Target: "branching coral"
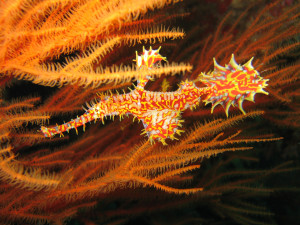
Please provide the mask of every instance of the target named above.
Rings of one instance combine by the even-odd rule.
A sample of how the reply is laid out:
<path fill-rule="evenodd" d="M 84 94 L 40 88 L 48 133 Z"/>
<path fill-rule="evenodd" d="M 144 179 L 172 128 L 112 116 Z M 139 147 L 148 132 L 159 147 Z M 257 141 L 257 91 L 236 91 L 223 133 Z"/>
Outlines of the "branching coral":
<path fill-rule="evenodd" d="M 164 0 L 152 1 L 58 1 L 39 1 L 35 2 L 29 1 L 7 1 L 1 3 L 2 14 L 1 19 L 1 37 L 0 41 L 2 46 L 0 54 L 1 73 L 8 75 L 13 75 L 21 79 L 31 80 L 35 83 L 52 86 L 56 85 L 75 84 L 86 86 L 98 87 L 103 83 L 113 82 L 117 83 L 125 82 L 138 77 L 146 77 L 143 73 L 136 71 L 129 66 L 94 67 L 96 62 L 100 66 L 109 53 L 114 49 L 124 45 L 133 45 L 142 41 L 153 43 L 170 38 L 174 39 L 184 37 L 184 32 L 178 29 L 169 30 L 162 26 L 156 27 L 155 18 L 148 22 L 138 19 L 149 10 L 160 8 L 174 2 Z M 155 71 L 155 75 L 159 76 L 163 73 L 180 72 L 182 65 L 172 65 L 172 69 Z M 54 63 L 49 60 L 76 52 L 81 53 L 66 58 L 64 63 Z"/>
<path fill-rule="evenodd" d="M 197 222 L 210 224 L 221 218 L 229 224 L 235 223 L 260 224 L 263 220 L 272 223 L 274 215 L 263 204 L 256 204 L 257 198 L 271 193 L 273 188 L 264 187 L 263 183 L 270 174 L 295 171 L 290 161 L 271 168 L 250 168 L 257 166 L 258 157 L 242 155 L 260 143 L 281 140 L 280 135 L 270 135 L 260 126 L 264 123 L 260 116 L 275 122 L 277 114 L 281 116 L 281 124 L 297 126 L 297 91 L 299 62 L 292 57 L 299 44 L 294 40 L 298 32 L 299 3 L 287 8 L 281 15 L 274 16 L 269 12 L 279 1 L 266 6 L 258 13 L 250 7 L 230 24 L 230 15 L 224 17 L 214 34 L 194 37 L 197 32 L 188 33 L 187 39 L 175 45 L 167 40 L 181 38 L 185 35 L 182 30 L 161 25 L 187 13 L 172 11 L 175 1 L 159 0 L 142 1 L 86 0 L 82 1 L 12 0 L 0 2 L 0 33 L 0 93 L 0 223 L 46 223 L 63 224 L 70 216 L 86 224 L 98 223 L 103 224 L 115 223 L 124 224 L 134 217 L 148 213 L 151 217 L 150 222 L 155 223 L 161 210 L 175 209 L 181 206 L 193 206 L 194 219 L 188 213 L 183 217 L 173 215 L 173 224 Z M 163 89 L 175 91 L 180 83 L 187 78 L 200 88 L 213 88 L 212 80 L 222 87 L 222 77 L 213 78 L 213 57 L 222 65 L 229 62 L 233 52 L 237 62 L 251 66 L 245 62 L 254 56 L 253 66 L 264 78 L 269 79 L 266 90 L 270 95 L 257 94 L 254 104 L 245 102 L 242 108 L 238 101 L 228 101 L 225 108 L 226 113 L 231 105 L 237 105 L 245 114 L 231 110 L 227 118 L 220 106 L 221 102 L 211 93 L 203 96 L 207 103 L 212 103 L 214 115 L 211 115 L 211 106 L 192 111 L 187 108 L 183 114 L 185 132 L 177 141 L 168 141 L 167 147 L 158 142 L 152 143 L 146 138 L 140 136 L 143 125 L 132 121 L 132 115 L 117 121 L 94 125 L 86 124 L 86 131 L 76 136 L 71 133 L 60 138 L 45 138 L 38 129 L 51 118 L 51 124 L 62 123 L 63 114 L 78 113 L 83 104 L 92 100 L 97 95 L 111 97 L 138 80 L 149 81 L 144 89 L 157 95 L 161 90 L 161 82 L 164 78 Z M 192 74 L 180 72 L 192 69 L 189 63 L 164 63 L 162 67 L 151 68 L 151 75 L 155 80 L 147 80 L 149 70 L 138 70 L 131 64 L 137 50 L 150 43 L 156 50 L 160 44 L 162 53 L 171 62 L 189 61 L 193 66 Z M 38 85 L 53 86 L 54 91 L 47 93 L 50 89 L 42 89 L 38 96 L 30 90 L 26 98 L 17 93 L 18 99 L 13 101 L 10 92 L 20 83 L 23 90 L 27 83 L 14 78 L 32 81 L 31 87 L 38 90 Z M 215 213 L 212 220 L 194 210 L 201 205 L 200 211 Z M 243 93 L 246 99 L 252 100 L 252 93 Z M 238 67 L 232 60 L 226 68 Z M 240 167 L 233 166 L 243 160 L 247 161 Z M 283 109 L 275 108 L 279 103 L 283 103 Z M 267 85 L 263 79 L 262 89 Z M 286 115 L 293 115 L 291 121 Z M 215 64 L 218 70 L 224 69 Z M 247 24 L 244 18 L 250 18 Z M 188 41 L 190 46 L 183 46 Z"/>

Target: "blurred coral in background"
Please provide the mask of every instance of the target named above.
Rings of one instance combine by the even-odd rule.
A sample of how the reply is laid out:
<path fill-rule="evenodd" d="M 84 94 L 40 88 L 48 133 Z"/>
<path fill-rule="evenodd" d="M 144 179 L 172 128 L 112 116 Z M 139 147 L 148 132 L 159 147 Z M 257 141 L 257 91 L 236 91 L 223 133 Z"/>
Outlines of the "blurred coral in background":
<path fill-rule="evenodd" d="M 292 1 L 220 1 L 198 0 L 185 1 L 155 0 L 143 1 L 125 0 L 86 1 L 8 0 L 0 2 L 0 141 L 0 223 L 9 224 L 242 224 L 292 224 L 299 219 L 299 209 L 293 206 L 299 202 L 299 153 L 297 140 L 299 136 L 299 27 L 300 5 Z M 104 123 L 88 124 L 85 132 L 78 130 L 78 137 L 73 129 L 65 137 L 45 138 L 39 130 L 41 125 L 55 125 L 83 113 L 81 107 L 95 98 L 98 94 L 103 95 L 133 88 L 136 79 L 143 78 L 148 74 L 136 69 L 132 61 L 135 57 L 135 51 L 142 52 L 142 46 L 151 46 L 156 49 L 162 45 L 161 54 L 167 57 L 168 62 L 150 72 L 154 78 L 145 88 L 152 91 L 175 91 L 182 80 L 193 80 L 200 87 L 199 73 L 213 70 L 213 57 L 222 65 L 229 62 L 232 53 L 241 65 L 254 56 L 253 65 L 268 82 L 268 95 L 256 94 L 255 103 L 247 102 L 243 105 L 247 115 L 230 108 L 228 119 L 221 106 L 217 106 L 211 115 L 211 105 L 200 104 L 196 110 L 186 110 L 182 116 L 184 133 L 165 147 L 160 143 L 150 144 L 146 137 L 140 136 L 143 126 L 131 117 L 113 121 L 107 118 Z"/>

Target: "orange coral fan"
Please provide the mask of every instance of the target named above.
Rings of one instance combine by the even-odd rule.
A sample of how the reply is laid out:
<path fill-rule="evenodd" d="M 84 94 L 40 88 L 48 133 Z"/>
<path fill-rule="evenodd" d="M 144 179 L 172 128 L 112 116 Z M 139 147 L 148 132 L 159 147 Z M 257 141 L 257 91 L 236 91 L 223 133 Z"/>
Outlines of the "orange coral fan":
<path fill-rule="evenodd" d="M 53 2 L 45 1 L 1 1 L 1 37 L 0 42 L 2 46 L 0 54 L 0 73 L 13 75 L 21 79 L 31 80 L 35 83 L 52 86 L 78 83 L 85 86 L 97 87 L 103 83 L 113 82 L 117 83 L 122 82 L 145 75 L 128 67 L 102 67 L 94 68 L 95 62 L 101 63 L 111 50 L 121 45 L 133 45 L 142 41 L 154 43 L 169 38 L 175 39 L 184 37 L 184 32 L 177 29 L 169 30 L 162 26 L 156 27 L 153 22 L 149 24 L 142 20 L 138 20 L 138 16 L 156 8 L 160 8 L 177 1 L 163 0 L 153 0 L 145 2 L 132 0 L 128 1 L 83 1 L 79 0 L 71 2 L 57 1 Z M 57 58 L 60 54 L 68 54 L 76 51 L 82 51 L 82 54 L 66 58 L 66 63 L 50 63 L 49 59 Z M 158 70 L 156 76 L 166 72 L 166 70 Z M 179 72 L 174 64 L 173 71 Z"/>
<path fill-rule="evenodd" d="M 271 135 L 262 128 L 272 126 L 258 116 L 276 120 L 275 113 L 284 113 L 281 123 L 296 125 L 297 113 L 293 112 L 298 106 L 294 99 L 297 95 L 298 73 L 298 61 L 288 62 L 298 45 L 291 40 L 300 32 L 296 30 L 299 4 L 288 8 L 279 16 L 272 16 L 269 12 L 279 1 L 265 7 L 259 12 L 250 7 L 228 26 L 231 17 L 226 15 L 214 34 L 194 38 L 193 33 L 189 33 L 186 40 L 174 44 L 166 40 L 181 38 L 185 33 L 177 28 L 168 29 L 160 25 L 185 14 L 184 7 L 180 7 L 180 13 L 174 15 L 173 1 L 161 0 L 138 1 L 108 0 L 104 1 L 84 0 L 73 1 L 21 0 L 0 2 L 0 72 L 0 189 L 0 224 L 23 223 L 29 224 L 44 223 L 62 224 L 73 218 L 84 224 L 119 224 L 130 223 L 131 218 L 147 215 L 147 223 L 208 223 L 221 222 L 251 224 L 274 221 L 273 213 L 267 210 L 267 203 L 256 204 L 261 198 L 272 192 L 272 186 L 265 188 L 264 184 L 271 173 L 291 172 L 293 164 L 288 161 L 272 167 L 260 157 L 259 146 L 254 147 L 258 151 L 248 151 L 256 142 L 279 141 L 282 134 Z M 237 90 L 246 98 L 251 99 L 254 94 L 243 92 L 244 85 L 261 84 L 255 91 L 262 91 L 269 79 L 266 89 L 270 94 L 256 96 L 256 104 L 248 104 L 244 100 L 243 107 L 248 114 L 236 113 L 230 108 L 230 116 L 220 115 L 221 107 L 215 107 L 211 116 L 211 109 L 203 106 L 200 110 L 192 111 L 188 109 L 183 112 L 185 132 L 180 139 L 164 146 L 159 143 L 152 144 L 139 136 L 143 124 L 132 123 L 132 116 L 100 126 L 86 124 L 86 133 L 76 136 L 47 139 L 36 130 L 49 119 L 62 123 L 61 114 L 78 112 L 82 104 L 93 99 L 97 92 L 112 99 L 118 95 L 118 90 L 131 85 L 135 80 L 139 80 L 141 85 L 146 83 L 148 74 L 157 79 L 148 81 L 143 91 L 159 95 L 161 81 L 167 77 L 171 93 L 176 93 L 177 85 L 187 78 L 200 89 L 215 89 L 224 95 L 222 76 L 215 72 L 224 70 L 229 82 L 223 85 L 231 88 L 229 101 L 223 103 L 225 110 L 233 105 L 238 106 L 239 102 L 232 99 Z M 134 66 L 127 66 L 134 56 L 135 45 L 149 43 L 155 48 L 163 46 L 161 54 L 168 56 L 168 61 L 190 61 L 194 66 L 192 73 L 180 73 L 192 67 L 188 64 L 164 64 L 160 67 L 138 69 Z M 253 73 L 243 78 L 240 69 L 247 60 L 254 56 Z M 223 100 L 214 101 L 212 92 L 200 98 L 214 107 Z M 278 142 L 263 149 L 271 153 L 272 158 L 281 156 L 272 150 L 282 142 Z M 147 62 L 138 57 L 138 65 L 145 65 L 152 60 L 151 56 Z M 161 211 L 174 213 L 164 221 Z M 232 53 L 241 65 L 236 65 L 232 60 L 227 67 Z M 278 110 L 278 102 L 284 103 L 288 110 Z M 212 73 L 214 56 L 223 67 L 217 65 Z M 237 72 L 241 80 L 237 82 L 230 80 Z M 191 207 L 177 214 L 176 207 Z M 40 97 L 28 97 L 34 92 L 39 92 Z M 36 83 L 60 88 L 41 87 Z M 263 80 L 258 78 L 256 70 L 263 76 Z M 286 114 L 293 115 L 291 120 L 287 120 Z M 14 77 L 30 81 L 16 81 Z M 255 106 L 261 110 L 248 109 Z M 197 18 L 189 22 L 200 22 Z M 167 6 L 161 11 L 155 10 Z M 18 100 L 10 100 L 17 96 Z M 162 77 L 171 74 L 175 76 Z"/>

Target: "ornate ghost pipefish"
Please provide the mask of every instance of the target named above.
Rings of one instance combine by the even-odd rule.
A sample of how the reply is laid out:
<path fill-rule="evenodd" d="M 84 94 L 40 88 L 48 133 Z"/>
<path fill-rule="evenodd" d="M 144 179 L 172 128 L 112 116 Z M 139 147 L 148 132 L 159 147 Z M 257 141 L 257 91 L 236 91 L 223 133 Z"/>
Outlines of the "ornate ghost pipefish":
<path fill-rule="evenodd" d="M 120 116 L 121 119 L 125 114 L 131 114 L 142 122 L 144 126 L 144 132 L 148 136 L 150 141 L 157 140 L 165 144 L 166 138 L 176 139 L 175 134 L 179 135 L 184 131 L 177 128 L 182 126 L 181 113 L 188 108 L 193 108 L 199 105 L 201 99 L 206 104 L 212 103 L 211 114 L 217 105 L 223 105 L 227 117 L 230 106 L 237 106 L 244 115 L 245 112 L 242 106 L 244 100 L 254 101 L 254 95 L 257 93 L 269 94 L 263 90 L 267 85 L 268 79 L 263 79 L 252 65 L 253 56 L 248 62 L 243 65 L 236 64 L 233 53 L 229 64 L 224 67 L 220 66 L 214 58 L 214 70 L 206 74 L 201 72 L 198 80 L 207 86 L 201 88 L 197 87 L 193 81 L 182 81 L 179 85 L 178 91 L 170 92 L 154 92 L 143 89 L 151 77 L 149 76 L 138 80 L 136 88 L 128 93 L 113 95 L 108 95 L 98 100 L 89 107 L 84 114 L 69 122 L 53 127 L 49 128 L 42 126 L 41 130 L 45 137 L 51 137 L 57 134 L 63 135 L 64 132 L 74 128 L 77 133 L 77 127 L 82 126 L 85 128 L 85 124 L 90 121 L 100 119 L 103 121 L 105 116 Z M 166 61 L 166 58 L 159 54 L 160 48 L 154 51 L 151 46 L 148 52 L 144 47 L 141 55 L 136 54 L 136 63 L 137 69 L 151 69 L 159 66 L 161 61 Z"/>

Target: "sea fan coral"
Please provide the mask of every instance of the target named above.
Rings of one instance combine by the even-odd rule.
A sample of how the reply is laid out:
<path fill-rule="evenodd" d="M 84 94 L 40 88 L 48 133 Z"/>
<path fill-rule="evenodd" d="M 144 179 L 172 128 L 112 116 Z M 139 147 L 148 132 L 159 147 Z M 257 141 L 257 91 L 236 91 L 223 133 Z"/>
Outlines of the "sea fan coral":
<path fill-rule="evenodd" d="M 294 28 L 299 25 L 299 4 L 294 4 L 275 14 L 274 10 L 282 1 L 277 1 L 269 5 L 251 5 L 240 14 L 235 2 L 229 5 L 234 13 L 225 15 L 218 10 L 221 21 L 217 27 L 213 22 L 199 31 L 195 12 L 205 6 L 196 1 L 182 2 L 163 0 L 135 1 L 112 0 L 102 1 L 86 0 L 70 1 L 24 0 L 9 0 L 0 2 L 0 73 L 0 223 L 57 224 L 69 223 L 70 217 L 82 224 L 137 224 L 154 223 L 169 224 L 196 223 L 211 224 L 215 222 L 250 224 L 274 223 L 276 209 L 270 209 L 264 197 L 269 195 L 275 190 L 298 190 L 292 186 L 272 186 L 268 179 L 274 173 L 282 180 L 294 175 L 297 169 L 292 161 L 280 158 L 275 147 L 293 136 L 276 131 L 271 121 L 291 128 L 298 126 L 297 102 L 299 66 L 297 58 L 299 44 L 296 40 L 299 30 Z M 85 132 L 79 131 L 77 136 L 73 131 L 63 137 L 46 138 L 40 131 L 40 125 L 62 123 L 76 114 L 82 114 L 81 106 L 93 100 L 98 93 L 100 99 L 116 96 L 124 89 L 124 96 L 132 92 L 126 88 L 134 89 L 142 84 L 145 91 L 156 94 L 163 91 L 175 92 L 187 79 L 200 89 L 217 88 L 225 99 L 215 99 L 214 92 L 207 92 L 201 97 L 209 106 L 200 103 L 196 110 L 187 109 L 182 113 L 184 134 L 177 140 L 164 140 L 169 145 L 165 146 L 158 142 L 150 143 L 149 138 L 140 136 L 144 124 L 133 121 L 131 114 L 113 122 L 104 118 L 102 124 L 86 125 Z M 151 45 L 155 50 L 162 46 L 160 54 L 167 57 L 169 62 L 147 69 L 137 69 L 136 65 L 131 65 L 137 49 L 139 55 L 144 45 L 148 51 Z M 232 87 L 229 97 L 223 93 L 223 79 L 219 72 L 231 78 L 242 70 L 252 70 L 251 76 L 225 85 Z M 245 99 L 252 100 L 254 93 L 243 92 L 244 83 L 262 85 L 255 89 L 255 104 L 245 101 L 241 107 L 242 95 Z M 181 28 L 166 28 L 172 23 L 176 24 L 178 18 L 183 16 L 187 22 L 186 35 Z M 279 158 L 275 163 L 267 161 L 263 152 L 271 152 L 272 158 Z M 137 66 L 148 67 L 152 61 L 144 61 L 137 57 Z M 213 5 L 206 4 L 204 11 L 217 11 Z M 231 99 L 236 90 L 241 92 L 235 100 Z M 279 176 L 284 172 L 290 172 L 285 176 Z M 270 94 L 265 95 L 263 89 Z"/>

